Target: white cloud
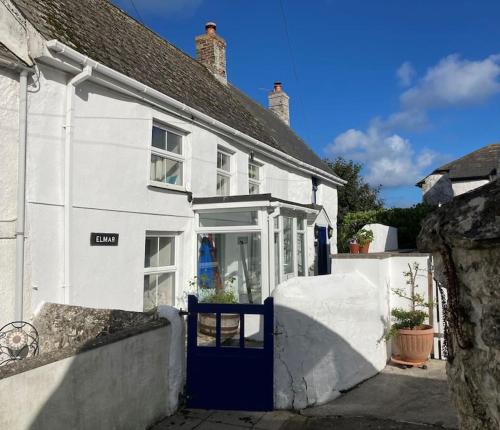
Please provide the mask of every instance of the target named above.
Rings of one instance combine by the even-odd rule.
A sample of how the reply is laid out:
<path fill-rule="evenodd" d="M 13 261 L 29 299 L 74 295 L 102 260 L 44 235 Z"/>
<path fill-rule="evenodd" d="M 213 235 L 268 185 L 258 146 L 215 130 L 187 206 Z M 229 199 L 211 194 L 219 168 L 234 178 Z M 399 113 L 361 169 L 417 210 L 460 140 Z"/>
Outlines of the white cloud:
<path fill-rule="evenodd" d="M 429 149 L 415 150 L 410 141 L 399 134 L 402 130 L 423 130 L 428 124 L 428 110 L 453 106 L 462 106 L 480 103 L 500 92 L 500 55 L 492 55 L 482 60 L 474 61 L 462 59 L 457 55 L 451 55 L 444 58 L 434 66 L 429 68 L 423 77 L 400 95 L 401 109 L 384 119 L 376 117 L 372 119 L 366 131 L 350 129 L 337 136 L 325 150 L 329 155 L 335 156 L 340 155 L 364 164 L 364 177 L 370 184 L 391 187 L 411 185 L 426 174 L 435 163 L 444 161 L 447 157 Z M 399 67 L 396 73 L 402 85 L 409 86 L 413 80 L 415 72 L 410 63 L 406 62 Z"/>
<path fill-rule="evenodd" d="M 333 143 L 326 148 L 326 152 L 332 155 L 340 155 L 352 160 L 363 163 L 365 167 L 364 176 L 368 183 L 376 186 L 380 185 L 390 187 L 412 185 L 422 176 L 422 170 L 429 167 L 434 161 L 437 154 L 429 150 L 424 150 L 418 153 L 413 150 L 409 140 L 404 138 L 397 134 L 387 134 L 376 125 L 371 125 L 366 132 L 354 129 L 350 129 L 336 137 Z"/>
<path fill-rule="evenodd" d="M 462 59 L 455 54 L 444 58 L 435 66 L 428 69 L 424 77 L 414 86 L 403 93 L 400 98 L 403 110 L 425 110 L 440 107 L 466 105 L 481 102 L 500 91 L 500 55 L 493 55 L 479 61 L 471 61 Z"/>
<path fill-rule="evenodd" d="M 408 86 L 411 84 L 416 72 L 410 62 L 403 62 L 396 72 L 396 74 L 399 80 L 400 85 L 403 86 Z"/>

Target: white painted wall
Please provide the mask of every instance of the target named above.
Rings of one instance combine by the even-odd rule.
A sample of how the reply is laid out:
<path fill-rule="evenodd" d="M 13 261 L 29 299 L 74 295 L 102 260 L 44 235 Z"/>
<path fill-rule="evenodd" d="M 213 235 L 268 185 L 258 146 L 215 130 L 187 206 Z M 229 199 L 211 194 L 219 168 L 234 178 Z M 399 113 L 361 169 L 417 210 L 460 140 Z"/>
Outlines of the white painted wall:
<path fill-rule="evenodd" d="M 315 277 L 295 278 L 280 285 L 274 290 L 276 335 L 275 340 L 275 408 L 299 410 L 311 406 L 325 403 L 340 395 L 340 391 L 348 389 L 377 373 L 385 367 L 387 357 L 385 343 L 380 341 L 383 337 L 385 328 L 384 319 L 388 313 L 388 290 L 379 288 L 378 284 L 358 272 L 351 272 Z"/>
<path fill-rule="evenodd" d="M 30 370 L 10 376 L 0 380 L 0 428 L 13 430 L 44 429 L 61 430 L 70 428 L 76 430 L 97 429 L 144 429 L 175 411 L 171 402 L 172 396 L 177 393 L 171 392 L 171 379 L 169 363 L 169 350 L 172 341 L 170 325 L 146 332 L 112 343 Z M 184 347 L 181 342 L 177 347 Z"/>
<path fill-rule="evenodd" d="M 0 327 L 14 319 L 14 296 L 16 279 L 15 275 L 16 253 L 16 238 L 15 240 L 17 209 L 17 161 L 19 129 L 18 125 L 19 121 L 18 113 L 19 103 L 19 74 L 4 68 L 0 67 L 0 93 L 2 97 L 0 112 L 0 222 Z"/>
<path fill-rule="evenodd" d="M 72 135 L 72 201 L 70 235 L 70 257 L 71 283 L 68 295 L 70 304 L 95 307 L 119 308 L 138 311 L 142 310 L 145 231 L 173 232 L 179 234 L 176 303 L 181 303 L 184 295 L 182 289 L 195 274 L 196 248 L 193 225 L 194 215 L 186 194 L 148 185 L 149 175 L 151 127 L 154 120 L 185 132 L 185 184 L 195 197 L 215 196 L 216 190 L 216 152 L 219 145 L 232 152 L 232 194 L 248 194 L 248 150 L 226 138 L 125 95 L 95 83 L 89 80 L 77 87 L 74 103 L 74 117 Z M 29 92 L 27 170 L 26 244 L 25 283 L 26 320 L 41 301 L 64 302 L 64 149 L 66 98 L 66 84 L 72 76 L 40 63 L 35 90 Z M 284 199 L 304 203 L 312 202 L 311 177 L 282 166 L 256 152 L 255 159 L 263 164 L 262 192 Z M 90 247 L 90 232 L 119 233 L 119 247 Z M 323 194 L 331 221 L 336 219 L 336 188 L 322 185 Z M 9 285 L 13 276 L 12 260 L 2 259 L 7 267 L 2 270 L 1 281 Z M 2 77 L 1 85 L 12 95 L 9 105 L 15 102 L 15 85 L 10 77 Z M 1 162 L 17 167 L 17 157 L 11 150 Z M 4 189 L 12 189 L 15 174 L 4 175 L 2 168 L 1 178 L 11 184 Z M 1 294 L 6 295 L 9 287 L 2 286 Z M 14 118 L 6 118 L 6 123 L 14 124 Z M 9 195 L 8 200 L 15 203 L 15 195 Z M 8 255 L 14 258 L 12 245 Z"/>
<path fill-rule="evenodd" d="M 419 268 L 417 279 L 418 288 L 417 291 L 423 296 L 426 302 L 429 302 L 428 285 L 428 266 L 430 257 L 428 254 L 416 253 L 387 253 L 384 255 L 373 255 L 367 254 L 363 255 L 343 254 L 332 257 L 332 273 L 340 275 L 342 274 L 359 273 L 369 279 L 376 284 L 379 289 L 387 292 L 389 299 L 388 305 L 390 309 L 397 307 L 409 309 L 409 302 L 399 297 L 393 293 L 392 289 L 402 289 L 408 293 L 410 292 L 410 287 L 406 284 L 407 278 L 404 277 L 403 272 L 409 271 L 408 264 L 412 265 L 418 262 Z M 437 359 L 439 355 L 438 339 L 443 335 L 443 325 L 437 321 L 437 308 L 433 308 L 433 323 L 435 334 L 434 350 Z M 438 302 L 440 301 L 434 298 L 435 292 L 435 281 L 432 285 L 431 301 Z M 386 320 L 389 325 L 391 315 L 387 313 Z M 440 308 L 441 318 L 442 320 L 442 311 Z"/>
<path fill-rule="evenodd" d="M 397 250 L 398 249 L 398 245 L 397 228 L 388 226 L 381 224 L 368 224 L 363 227 L 364 229 L 373 231 L 374 236 L 374 240 L 370 244 L 369 249 L 369 253 L 381 252 Z"/>
<path fill-rule="evenodd" d="M 455 196 L 459 196 L 457 195 L 463 194 L 484 185 L 490 182 L 489 181 L 489 180 L 484 179 L 482 180 L 459 181 L 452 181 L 452 187 L 454 195 Z"/>

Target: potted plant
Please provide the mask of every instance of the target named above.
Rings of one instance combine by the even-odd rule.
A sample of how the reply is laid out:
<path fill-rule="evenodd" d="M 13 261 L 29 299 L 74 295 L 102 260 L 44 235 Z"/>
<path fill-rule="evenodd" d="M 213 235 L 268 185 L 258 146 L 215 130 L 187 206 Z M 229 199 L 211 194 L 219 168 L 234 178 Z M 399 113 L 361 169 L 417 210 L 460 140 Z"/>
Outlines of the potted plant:
<path fill-rule="evenodd" d="M 357 242 L 359 245 L 359 252 L 362 253 L 368 253 L 370 243 L 372 242 L 374 238 L 373 231 L 369 229 L 365 229 L 363 228 L 356 233 L 355 238 Z"/>
<path fill-rule="evenodd" d="M 198 285 L 198 298 L 201 303 L 226 304 L 238 304 L 238 299 L 233 288 L 233 284 L 236 278 L 232 277 L 228 278 L 222 287 L 208 288 L 202 278 L 198 283 L 196 275 L 189 285 Z M 239 314 L 221 314 L 221 339 L 227 339 L 233 337 L 238 331 L 240 319 Z M 198 317 L 199 325 L 199 332 L 209 336 L 215 336 L 216 332 L 216 313 L 200 313 Z"/>
<path fill-rule="evenodd" d="M 408 264 L 409 270 L 402 274 L 407 278 L 406 283 L 410 288 L 409 296 L 405 289 L 392 289 L 394 294 L 410 302 L 410 309 L 397 308 L 391 309 L 391 314 L 393 321 L 391 328 L 386 336 L 386 341 L 394 337 L 394 342 L 398 352 L 397 356 L 393 356 L 393 360 L 405 364 L 422 364 L 426 362 L 432 350 L 434 333 L 432 326 L 423 323 L 429 317 L 429 310 L 433 304 L 426 303 L 423 296 L 416 291 L 418 287 L 416 280 L 420 269 L 419 264 L 415 262 L 413 265 Z"/>
<path fill-rule="evenodd" d="M 349 247 L 350 253 L 357 254 L 359 254 L 359 245 L 355 238 L 349 240 Z"/>

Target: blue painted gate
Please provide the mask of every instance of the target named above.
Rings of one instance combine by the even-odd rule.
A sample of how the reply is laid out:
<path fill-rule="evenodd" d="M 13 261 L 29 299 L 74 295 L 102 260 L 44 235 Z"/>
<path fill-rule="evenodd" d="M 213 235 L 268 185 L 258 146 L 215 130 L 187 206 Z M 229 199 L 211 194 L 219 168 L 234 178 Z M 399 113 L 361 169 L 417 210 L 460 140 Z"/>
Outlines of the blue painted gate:
<path fill-rule="evenodd" d="M 198 303 L 196 296 L 188 296 L 187 376 L 186 390 L 188 407 L 193 408 L 232 410 L 267 411 L 273 409 L 273 355 L 274 345 L 273 334 L 274 328 L 273 297 L 266 298 L 263 305 L 249 304 L 220 304 Z M 245 315 L 263 315 L 263 346 L 249 348 L 244 337 Z M 199 313 L 216 314 L 216 330 L 214 342 L 210 346 L 198 344 L 198 317 Z M 239 333 L 230 344 L 221 340 L 221 314 L 238 314 L 240 318 Z"/>

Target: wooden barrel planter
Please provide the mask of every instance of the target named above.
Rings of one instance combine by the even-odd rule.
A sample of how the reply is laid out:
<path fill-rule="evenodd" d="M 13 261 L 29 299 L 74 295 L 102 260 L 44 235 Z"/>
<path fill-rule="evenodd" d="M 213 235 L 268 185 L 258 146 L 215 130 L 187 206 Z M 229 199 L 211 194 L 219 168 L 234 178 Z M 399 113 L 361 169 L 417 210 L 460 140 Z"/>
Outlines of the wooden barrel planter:
<path fill-rule="evenodd" d="M 238 331 L 240 319 L 240 314 L 221 314 L 221 338 L 228 338 L 232 337 L 236 335 Z M 200 333 L 210 336 L 215 336 L 216 332 L 216 314 L 212 313 L 200 313 L 198 318 L 199 324 L 199 329 Z"/>
<path fill-rule="evenodd" d="M 432 326 L 428 325 L 423 325 L 415 329 L 400 329 L 395 336 L 394 341 L 399 353 L 397 357 L 404 361 L 412 363 L 421 363 L 427 361 L 428 358 L 432 350 L 434 330 Z"/>

